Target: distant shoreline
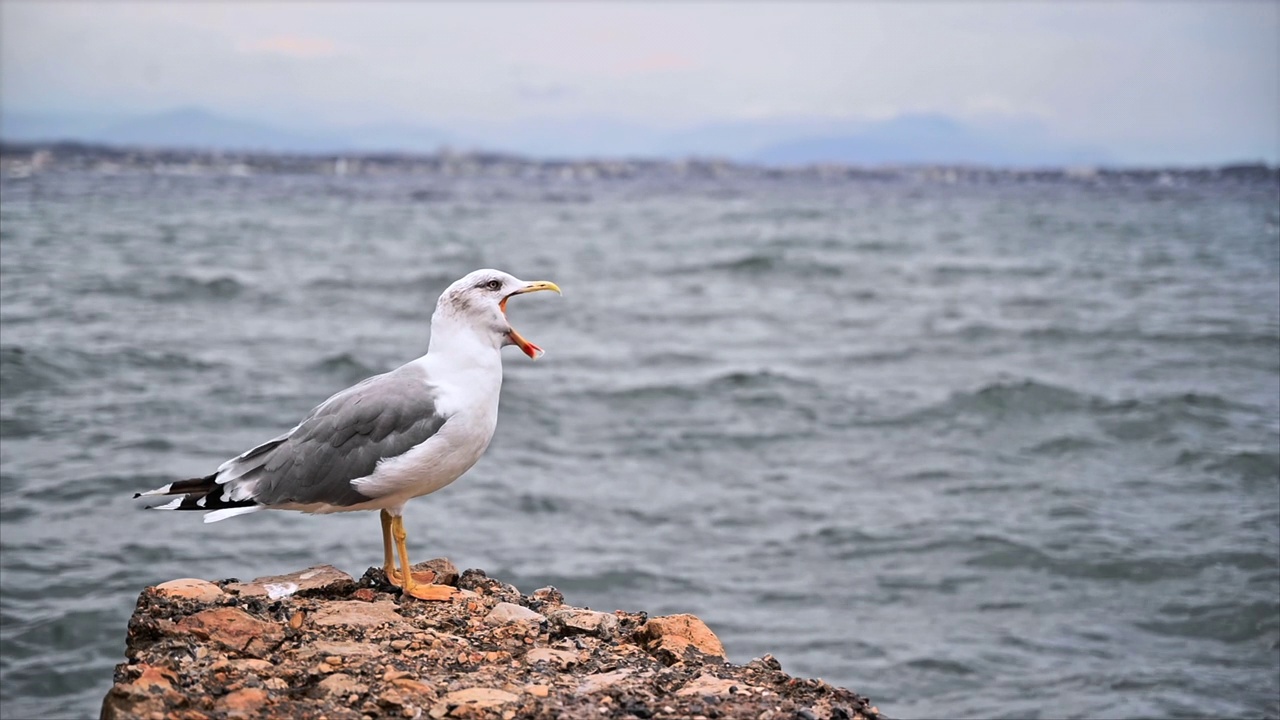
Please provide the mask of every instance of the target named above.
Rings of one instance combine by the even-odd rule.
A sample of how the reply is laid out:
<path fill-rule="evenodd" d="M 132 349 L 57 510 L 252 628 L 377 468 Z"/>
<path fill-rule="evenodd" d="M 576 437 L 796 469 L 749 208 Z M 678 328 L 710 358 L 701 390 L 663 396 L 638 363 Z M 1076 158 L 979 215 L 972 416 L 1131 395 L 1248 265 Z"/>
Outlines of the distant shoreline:
<path fill-rule="evenodd" d="M 1260 162 L 1186 167 L 1121 167 L 1097 165 L 1051 167 L 1011 167 L 947 164 L 912 164 L 865 166 L 830 163 L 789 166 L 774 166 L 695 156 L 679 160 L 639 158 L 546 159 L 486 151 L 300 153 L 120 146 L 74 142 L 0 142 L 0 174 L 10 179 L 53 170 L 112 172 L 142 171 L 187 174 L 255 175 L 259 174 L 374 175 L 419 175 L 524 178 L 532 180 L 593 180 L 677 177 L 711 179 L 933 180 L 946 182 L 975 181 L 1036 181 L 1114 179 L 1160 184 L 1228 180 L 1245 182 L 1280 181 L 1280 167 Z"/>

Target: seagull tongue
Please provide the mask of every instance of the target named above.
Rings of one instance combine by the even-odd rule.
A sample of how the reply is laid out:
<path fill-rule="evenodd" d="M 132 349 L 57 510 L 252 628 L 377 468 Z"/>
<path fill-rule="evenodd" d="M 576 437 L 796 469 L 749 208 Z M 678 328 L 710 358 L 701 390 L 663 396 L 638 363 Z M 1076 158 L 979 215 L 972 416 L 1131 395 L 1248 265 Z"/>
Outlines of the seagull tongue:
<path fill-rule="evenodd" d="M 522 351 L 532 359 L 537 360 L 544 352 L 540 347 L 527 340 L 512 328 L 508 334 L 510 339 Z"/>

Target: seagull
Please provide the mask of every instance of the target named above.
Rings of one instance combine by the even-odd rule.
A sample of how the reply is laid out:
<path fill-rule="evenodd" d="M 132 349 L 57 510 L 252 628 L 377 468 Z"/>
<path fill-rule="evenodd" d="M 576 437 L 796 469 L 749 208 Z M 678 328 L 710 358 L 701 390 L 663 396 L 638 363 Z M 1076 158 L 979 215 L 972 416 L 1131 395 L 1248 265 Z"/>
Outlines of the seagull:
<path fill-rule="evenodd" d="M 402 512 L 408 500 L 440 490 L 455 481 L 475 464 L 487 448 L 495 431 L 502 378 L 501 348 L 513 344 L 535 361 L 544 352 L 513 329 L 506 316 L 506 302 L 515 295 L 545 290 L 561 293 L 555 282 L 526 282 L 499 270 L 483 269 L 469 273 L 449 286 L 439 298 L 432 318 L 428 353 L 389 372 L 365 380 L 326 399 L 292 429 L 219 465 L 211 475 L 173 482 L 133 497 L 179 496 L 153 509 L 206 511 L 206 524 L 265 509 L 323 513 L 380 510 L 386 576 L 406 595 L 424 599 L 443 599 L 453 591 L 414 580 L 408 555 Z M 394 567 L 393 540 L 401 568 Z"/>

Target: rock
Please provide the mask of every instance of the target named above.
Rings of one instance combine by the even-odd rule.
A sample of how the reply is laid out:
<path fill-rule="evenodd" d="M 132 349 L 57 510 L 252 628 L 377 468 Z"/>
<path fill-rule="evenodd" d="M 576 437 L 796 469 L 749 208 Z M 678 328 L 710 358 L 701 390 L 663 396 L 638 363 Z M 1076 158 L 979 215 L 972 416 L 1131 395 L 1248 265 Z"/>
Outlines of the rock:
<path fill-rule="evenodd" d="M 578 662 L 579 658 L 577 653 L 565 650 L 561 650 L 549 648 L 535 648 L 526 652 L 525 661 L 529 663 L 548 662 L 562 668 L 567 667 Z"/>
<path fill-rule="evenodd" d="M 624 669 L 606 673 L 601 673 L 588 676 L 579 684 L 577 692 L 581 694 L 589 694 L 603 690 L 617 684 L 632 674 L 632 671 Z"/>
<path fill-rule="evenodd" d="M 226 718 L 250 718 L 259 716 L 268 700 L 266 691 L 256 688 L 244 688 L 230 693 L 218 700 L 214 708 L 225 714 Z"/>
<path fill-rule="evenodd" d="M 554 587 L 548 586 L 534 591 L 530 596 L 534 599 L 549 605 L 562 605 L 564 602 L 564 597 L 562 593 Z"/>
<path fill-rule="evenodd" d="M 189 632 L 199 638 L 213 642 L 225 649 L 260 658 L 272 650 L 284 637 L 284 631 L 280 625 L 259 620 L 240 609 L 227 607 L 206 610 L 182 619 L 177 625 L 178 629 Z"/>
<path fill-rule="evenodd" d="M 696 616 L 688 614 L 680 614 L 649 619 L 641 629 L 640 634 L 646 641 L 646 648 L 663 662 L 670 665 L 683 660 L 686 652 L 691 647 L 704 654 L 725 659 L 725 651 L 722 644 L 712 631 Z"/>
<path fill-rule="evenodd" d="M 339 672 L 330 675 L 320 682 L 319 686 L 328 693 L 337 696 L 345 697 L 353 694 L 360 695 L 368 692 L 368 686 L 358 682 L 346 673 Z"/>
<path fill-rule="evenodd" d="M 167 705 L 163 695 L 152 690 L 138 687 L 132 683 L 118 683 L 106 694 L 100 714 L 100 720 L 130 720 L 134 718 L 151 717 L 158 713 L 162 716 Z"/>
<path fill-rule="evenodd" d="M 485 616 L 485 622 L 491 625 L 500 625 L 515 622 L 529 622 L 540 623 L 547 619 L 543 615 L 522 606 L 506 602 L 500 602 Z"/>
<path fill-rule="evenodd" d="M 311 616 L 311 623 L 320 626 L 342 625 L 358 627 L 372 627 L 389 623 L 394 624 L 404 623 L 404 617 L 397 612 L 397 605 L 390 600 L 368 603 L 361 601 L 343 601 L 331 602 Z"/>
<path fill-rule="evenodd" d="M 456 586 L 459 579 L 459 571 L 453 563 L 446 558 L 436 558 L 411 565 L 411 570 L 417 580 L 419 573 L 431 572 L 432 578 L 423 581 L 443 585 Z"/>
<path fill-rule="evenodd" d="M 177 679 L 173 672 L 162 668 L 143 664 L 141 676 L 133 683 L 135 687 L 144 690 L 157 690 L 162 691 L 172 688 L 172 683 Z"/>
<path fill-rule="evenodd" d="M 311 649 L 316 656 L 336 656 L 342 658 L 368 656 L 376 656 L 381 652 L 378 647 L 370 643 L 347 641 L 336 641 L 320 640 L 311 645 Z"/>
<path fill-rule="evenodd" d="M 722 696 L 744 692 L 757 691 L 759 689 L 744 685 L 740 680 L 726 679 L 704 674 L 693 680 L 676 692 L 677 697 L 690 696 Z"/>
<path fill-rule="evenodd" d="M 435 693 L 433 688 L 417 680 L 409 678 L 399 678 L 392 680 L 392 684 L 398 688 L 419 695 L 425 695 L 434 697 Z"/>
<path fill-rule="evenodd" d="M 154 587 L 157 593 L 172 598 L 193 600 L 197 602 L 206 604 L 216 602 L 224 596 L 223 590 L 213 583 L 204 580 L 191 578 L 169 580 Z"/>
<path fill-rule="evenodd" d="M 493 688 L 476 687 L 450 692 L 444 696 L 443 700 L 446 704 L 455 706 L 462 705 L 468 705 L 479 708 L 488 708 L 495 707 L 518 700 L 519 696 L 509 692 Z"/>
<path fill-rule="evenodd" d="M 781 664 L 772 654 L 767 654 L 762 657 L 754 659 L 747 664 L 747 667 L 768 670 L 779 671 L 783 670 Z"/>
<path fill-rule="evenodd" d="M 254 658 L 245 658 L 231 661 L 230 666 L 236 670 L 242 672 L 258 674 L 268 672 L 276 666 L 272 663 L 265 660 Z"/>
<path fill-rule="evenodd" d="M 265 597 L 275 600 L 297 593 L 308 593 L 318 591 L 343 592 L 353 590 L 356 582 L 351 576 L 330 565 L 321 565 L 285 575 L 262 577 L 247 583 L 233 583 L 226 586 L 227 592 L 235 593 L 242 597 Z"/>
<path fill-rule="evenodd" d="M 619 622 L 616 616 L 608 613 L 573 608 L 554 611 L 547 617 L 551 622 L 553 635 L 563 636 L 576 634 L 591 635 L 607 640 L 613 638 L 619 627 Z"/>
<path fill-rule="evenodd" d="M 273 599 L 246 588 L 254 583 L 215 583 L 215 587 L 238 585 L 243 591 L 211 593 L 197 582 L 171 586 L 199 589 L 188 597 L 171 596 L 154 587 L 142 592 L 128 626 L 126 655 L 102 704 L 103 719 L 210 720 L 214 718 L 302 718 L 338 720 L 445 717 L 526 720 L 537 718 L 699 718 L 727 720 L 806 717 L 858 720 L 878 718 L 870 702 L 846 689 L 786 675 L 770 655 L 740 667 L 723 661 L 723 649 L 702 623 L 690 615 L 650 619 L 645 613 L 602 613 L 563 604 L 563 598 L 548 588 L 526 597 L 514 587 L 475 570 L 467 571 L 455 598 L 439 603 L 418 602 L 385 583 L 382 568 L 369 568 L 356 591 L 338 581 Z M 312 580 L 299 573 L 270 579 Z"/>

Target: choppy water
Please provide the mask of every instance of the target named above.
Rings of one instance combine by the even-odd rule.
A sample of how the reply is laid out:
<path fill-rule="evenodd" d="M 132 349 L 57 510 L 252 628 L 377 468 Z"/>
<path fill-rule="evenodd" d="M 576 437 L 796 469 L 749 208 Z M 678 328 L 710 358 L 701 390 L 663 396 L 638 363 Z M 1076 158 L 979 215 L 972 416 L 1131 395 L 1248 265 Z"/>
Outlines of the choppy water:
<path fill-rule="evenodd" d="M 578 605 L 700 614 L 721 636 L 735 662 L 772 651 L 788 671 L 850 686 L 896 717 L 1273 716 L 1280 714 L 1280 240 L 1275 185 L 1206 184 L 1182 188 L 1061 183 L 977 186 L 885 182 L 724 184 L 709 181 L 668 188 L 621 182 L 547 188 L 411 179 L 105 177 L 68 173 L 4 181 L 0 225 L 0 546 L 0 716 L 95 717 L 139 590 L 176 576 L 251 578 L 329 561 L 356 575 L 381 560 L 378 522 L 372 514 L 319 517 L 270 512 L 205 526 L 195 514 L 141 512 L 130 493 L 208 471 L 226 457 L 276 434 L 333 391 L 420 354 L 436 294 L 452 279 L 483 265 L 560 283 L 567 295 L 521 298 L 510 305 L 515 326 L 549 352 L 536 364 L 510 349 L 499 430 L 487 457 L 459 483 L 410 504 L 406 519 L 416 559 L 444 555 L 530 589 L 553 583 Z"/>

